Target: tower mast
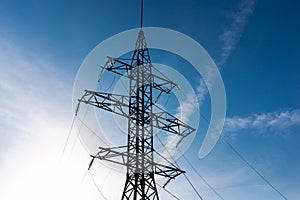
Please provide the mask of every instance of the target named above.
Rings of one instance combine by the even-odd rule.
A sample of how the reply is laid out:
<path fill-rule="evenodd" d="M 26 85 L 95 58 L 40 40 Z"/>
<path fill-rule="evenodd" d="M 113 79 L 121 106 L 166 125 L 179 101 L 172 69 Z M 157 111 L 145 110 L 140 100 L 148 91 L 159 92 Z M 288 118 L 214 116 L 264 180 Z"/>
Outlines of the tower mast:
<path fill-rule="evenodd" d="M 142 29 L 143 21 L 143 0 L 141 0 L 141 16 L 140 29 L 133 54 L 130 59 L 116 58 L 108 57 L 108 61 L 102 69 L 130 79 L 129 92 L 128 96 L 86 90 L 84 95 L 79 99 L 79 103 L 85 103 L 125 117 L 128 121 L 128 129 L 127 150 L 124 152 L 117 151 L 116 148 L 109 148 L 99 147 L 100 151 L 95 155 L 91 155 L 92 159 L 91 163 L 96 159 L 104 160 L 123 165 L 127 167 L 126 181 L 122 195 L 122 200 L 158 200 L 159 198 L 156 186 L 154 175 L 160 175 L 168 178 L 168 181 L 185 172 L 173 165 L 169 166 L 154 162 L 153 131 L 153 127 L 184 137 L 196 130 L 165 111 L 157 107 L 158 112 L 153 112 L 153 107 L 156 106 L 153 102 L 153 89 L 159 90 L 160 93 L 165 93 L 169 94 L 178 85 L 171 81 L 153 74 L 151 61 L 144 34 Z"/>

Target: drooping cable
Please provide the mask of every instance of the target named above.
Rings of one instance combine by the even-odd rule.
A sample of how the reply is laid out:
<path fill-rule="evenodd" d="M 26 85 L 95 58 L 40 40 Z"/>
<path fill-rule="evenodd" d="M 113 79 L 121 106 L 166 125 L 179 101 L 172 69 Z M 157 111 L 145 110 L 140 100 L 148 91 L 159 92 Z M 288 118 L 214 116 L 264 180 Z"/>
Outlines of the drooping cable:
<path fill-rule="evenodd" d="M 81 180 L 81 184 L 84 182 L 89 171 L 88 169 L 84 174 Z"/>
<path fill-rule="evenodd" d="M 87 128 L 96 136 L 104 143 L 106 144 L 105 141 L 104 141 L 93 131 L 82 121 L 85 119 L 81 120 L 77 115 L 77 114 L 79 110 L 79 103 L 76 109 L 74 117 L 73 115 L 72 123 L 70 127 L 69 131 L 64 147 L 61 155 L 60 160 L 61 161 L 63 157 L 68 143 L 71 135 L 71 133 L 75 123 L 75 118 L 77 118 L 82 124 L 80 127 L 76 127 L 78 128 L 78 134 L 77 134 L 74 142 L 72 146 L 71 153 L 72 153 L 77 140 L 81 129 L 83 124 L 84 125 Z M 109 90 L 112 86 L 115 80 L 115 75 L 111 84 L 107 90 Z M 86 115 L 89 108 L 89 106 L 86 110 L 83 118 L 85 118 Z M 96 91 L 98 86 L 102 87 L 101 86 L 101 85 L 98 81 L 97 87 L 96 85 L 95 91 Z"/>
<path fill-rule="evenodd" d="M 216 128 L 212 125 L 212 127 L 216 132 L 219 136 L 222 141 L 227 145 L 228 145 L 233 152 L 247 165 L 265 182 L 268 185 L 279 195 L 284 199 L 287 200 L 287 199 L 284 194 L 283 194 L 270 182 L 246 159 L 229 141 L 225 139 L 221 133 L 218 132 Z M 208 124 L 210 124 L 210 122 L 200 111 L 200 115 L 204 120 Z M 187 96 L 181 91 L 183 95 L 187 98 Z"/>
<path fill-rule="evenodd" d="M 123 79 L 119 79 L 123 88 L 125 89 L 128 94 L 129 92 L 129 91 L 127 87 L 126 88 L 124 81 L 123 83 Z"/>
<path fill-rule="evenodd" d="M 65 153 L 66 148 L 69 141 L 70 136 L 74 125 L 75 119 L 76 116 L 74 114 L 74 117 L 73 117 L 71 125 L 69 129 L 68 135 L 66 139 L 66 141 L 64 145 L 62 153 L 60 157 L 60 160 L 59 161 L 61 162 L 63 157 Z"/>
<path fill-rule="evenodd" d="M 196 193 L 198 197 L 202 200 L 203 200 L 202 196 L 201 196 L 195 187 L 189 179 L 186 174 L 183 174 L 184 176 L 191 186 Z"/>
<path fill-rule="evenodd" d="M 203 199 L 202 197 L 193 184 L 187 176 L 186 174 L 183 174 L 185 178 L 188 182 L 196 194 L 200 200 L 204 200 Z M 167 148 L 166 148 L 161 140 L 157 134 L 156 135 L 156 136 L 159 141 L 169 155 L 170 157 L 174 162 L 177 167 L 180 168 L 178 163 L 177 162 L 173 157 Z"/>
<path fill-rule="evenodd" d="M 284 199 L 287 200 L 287 199 L 277 188 L 262 175 L 258 170 L 243 157 L 231 144 L 232 143 L 230 143 L 225 139 L 224 138 L 222 135 L 221 138 L 240 158 L 240 159 L 244 161 L 256 174 L 260 177 L 275 191 Z"/>
<path fill-rule="evenodd" d="M 287 200 L 287 199 L 284 194 L 283 194 L 270 182 L 250 163 L 244 156 L 240 153 L 239 152 L 228 140 L 224 138 L 222 134 L 217 131 L 217 129 L 213 126 L 212 126 L 219 135 L 222 141 L 229 146 L 232 151 L 247 165 L 265 182 L 268 185 L 284 199 Z M 202 114 L 200 112 L 201 117 L 209 124 L 209 120 Z"/>
<path fill-rule="evenodd" d="M 112 87 L 114 83 L 116 78 L 116 74 L 114 74 L 113 77 L 113 79 L 111 83 L 108 88 L 105 88 L 107 89 L 103 92 L 105 92 L 109 91 Z"/>
<path fill-rule="evenodd" d="M 98 136 L 96 132 L 90 128 L 87 124 L 85 124 L 83 120 L 82 120 L 78 117 L 77 117 L 80 122 L 94 135 L 99 139 L 107 146 L 109 146 L 109 144 L 105 141 L 99 136 Z"/>
<path fill-rule="evenodd" d="M 88 171 L 91 178 L 95 186 L 99 193 L 102 197 L 103 199 L 107 200 L 107 199 L 104 195 L 103 193 L 98 186 L 91 172 L 89 171 Z"/>
<path fill-rule="evenodd" d="M 67 144 L 68 144 L 71 133 L 75 123 L 75 118 L 76 116 L 74 115 L 71 126 L 69 130 L 69 131 L 66 142 L 64 146 L 63 151 L 61 155 L 60 160 L 61 161 L 64 155 L 66 148 Z M 96 182 L 93 177 L 90 171 L 88 171 L 93 182 L 98 191 L 103 198 L 103 199 L 107 200 L 107 199 L 104 195 L 100 189 L 97 185 Z M 86 176 L 86 172 L 83 178 L 83 180 L 85 176 Z M 79 136 L 79 133 L 78 134 Z M 87 149 L 86 150 L 87 152 Z"/>
<path fill-rule="evenodd" d="M 177 167 L 167 159 L 165 157 L 155 150 L 154 150 L 156 154 L 157 154 L 169 164 L 172 166 Z"/>
<path fill-rule="evenodd" d="M 156 67 L 153 65 L 152 64 L 152 68 L 156 71 L 167 80 L 171 82 L 172 82 L 169 78 Z"/>
<path fill-rule="evenodd" d="M 79 128 L 78 126 L 78 131 L 76 135 L 76 137 L 71 148 L 70 156 L 71 156 L 74 150 L 76 144 L 79 137 L 80 132 L 82 128 L 83 124 L 81 124 Z M 90 107 L 88 106 L 85 111 L 83 117 L 84 120 Z M 79 117 L 75 115 L 75 117 L 78 117 L 79 119 Z"/>
<path fill-rule="evenodd" d="M 178 200 L 180 200 L 178 197 L 168 190 L 162 186 L 160 184 L 156 183 L 159 187 L 165 191 L 173 197 Z"/>
<path fill-rule="evenodd" d="M 200 174 L 191 163 L 186 157 L 183 153 L 183 157 L 186 161 L 191 167 L 193 170 L 201 179 L 216 195 L 222 200 L 224 200 L 224 199 L 210 184 L 205 180 L 203 176 L 200 175 Z M 173 165 L 171 162 L 170 162 L 160 154 L 157 152 L 156 152 L 158 155 L 168 162 Z M 161 73 L 160 70 L 159 72 Z M 169 94 L 169 96 L 168 99 L 170 96 Z"/>
<path fill-rule="evenodd" d="M 190 166 L 193 170 L 201 179 L 217 196 L 221 199 L 224 200 L 224 199 L 207 181 L 206 182 L 206 178 L 205 180 L 204 177 L 200 175 L 200 174 L 192 164 L 186 157 L 183 153 L 183 156 L 182 156 L 184 159 Z"/>

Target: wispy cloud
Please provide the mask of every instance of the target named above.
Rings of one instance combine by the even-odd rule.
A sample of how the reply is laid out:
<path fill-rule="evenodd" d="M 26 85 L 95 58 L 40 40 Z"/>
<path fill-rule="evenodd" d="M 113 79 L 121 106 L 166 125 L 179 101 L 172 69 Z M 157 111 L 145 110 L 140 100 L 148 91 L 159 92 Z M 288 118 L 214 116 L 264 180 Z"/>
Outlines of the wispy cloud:
<path fill-rule="evenodd" d="M 195 110 L 196 109 L 204 103 L 207 93 L 208 95 L 208 90 L 206 85 L 203 79 L 201 78 L 200 77 L 199 84 L 196 88 L 196 92 L 195 95 L 191 94 L 188 94 L 186 97 L 185 101 L 181 102 L 181 105 L 177 108 L 177 112 L 176 116 L 184 122 L 187 122 L 190 117 Z"/>
<path fill-rule="evenodd" d="M 41 59 L 32 53 L 23 51 L 19 48 L 2 38 L 0 38 L 0 62 L 1 60 L 0 69 L 0 92 L 3 96 L 0 100 L 0 114 L 1 140 L 6 146 L 12 141 L 19 137 L 25 137 L 33 134 L 29 127 L 33 122 L 44 122 L 43 118 L 39 118 L 39 115 L 46 113 L 52 113 L 53 110 L 61 110 L 68 99 L 68 94 L 71 95 L 71 92 L 68 93 L 68 89 L 71 90 L 71 87 L 68 88 L 63 77 L 50 62 Z M 60 117 L 63 113 L 59 113 L 56 114 Z M 57 118 L 57 116 L 52 117 Z"/>
<path fill-rule="evenodd" d="M 198 110 L 199 106 L 200 106 L 204 103 L 207 93 L 208 95 L 208 90 L 206 85 L 203 79 L 202 78 L 199 80 L 199 84 L 196 88 L 196 93 L 194 94 L 190 94 L 186 95 L 186 99 L 182 102 L 181 103 L 177 109 L 175 116 L 179 119 L 185 123 L 188 123 L 194 112 Z M 170 157 L 169 153 L 171 153 L 173 157 L 177 155 L 181 155 L 183 153 L 176 148 L 175 147 L 177 143 L 182 139 L 182 137 L 174 134 L 169 134 L 166 139 L 165 148 L 167 148 L 169 152 L 163 151 L 162 154 L 166 157 L 172 160 Z"/>
<path fill-rule="evenodd" d="M 249 17 L 253 12 L 256 4 L 256 0 L 242 0 L 237 6 L 235 10 L 228 14 L 228 17 L 230 21 L 228 25 L 224 27 L 223 33 L 219 35 L 218 38 L 222 43 L 220 59 L 218 65 L 221 66 L 225 64 L 228 58 L 232 52 L 236 47 L 237 44 L 242 36 L 244 29 Z"/>
<path fill-rule="evenodd" d="M 190 117 L 195 110 L 196 109 L 198 108 L 198 104 L 197 97 L 195 95 L 189 94 L 185 100 L 186 101 L 181 102 L 181 105 L 177 108 L 177 112 L 176 117 L 177 117 L 182 121 L 186 123 L 187 123 Z"/>
<path fill-rule="evenodd" d="M 203 79 L 201 78 L 199 82 L 199 84 L 197 88 L 196 89 L 196 93 L 199 105 L 201 106 L 204 102 L 207 94 L 208 94 L 208 90 L 206 85 Z"/>
<path fill-rule="evenodd" d="M 261 182 L 256 181 L 256 177 L 252 175 L 251 171 L 245 167 L 240 165 L 238 166 L 231 166 L 232 168 L 225 170 L 215 169 L 221 166 L 211 166 L 207 172 L 205 168 L 203 171 L 199 171 L 208 183 L 225 199 L 229 196 L 233 196 L 239 199 L 257 199 L 261 195 L 265 195 L 268 200 L 270 195 L 266 195 L 266 194 L 269 189 L 266 185 L 262 185 Z M 168 185 L 168 189 L 175 192 L 181 199 L 196 199 L 195 193 L 193 191 L 188 185 L 187 181 L 183 177 L 179 176 L 176 184 L 172 184 Z M 187 175 L 200 193 L 204 199 L 219 199 L 213 191 L 195 174 L 185 168 L 187 171 Z M 253 193 L 252 198 L 248 197 Z M 250 195 L 245 197 L 245 193 Z M 258 191 L 262 194 L 257 195 Z M 255 191 L 255 193 L 252 192 Z"/>
<path fill-rule="evenodd" d="M 68 78 L 59 70 L 60 68 L 40 55 L 36 56 L 34 52 L 24 51 L 19 46 L 0 38 L 0 91 L 1 95 L 0 104 L 0 161 L 0 188 L 2 189 L 0 193 L 0 199 L 7 200 L 30 199 L 34 200 L 41 199 L 83 199 L 85 198 L 94 199 L 100 196 L 92 182 L 88 177 L 82 181 L 83 176 L 87 169 L 90 158 L 81 145 L 75 145 L 72 156 L 67 159 L 71 151 L 72 145 L 68 145 L 68 147 L 62 163 L 58 166 L 58 162 L 65 142 L 72 116 L 71 104 L 72 82 L 68 82 Z M 94 166 L 96 171 L 98 171 L 96 179 L 98 183 L 104 183 L 106 175 L 110 170 L 102 166 Z M 116 199 L 118 195 L 113 192 L 111 185 L 120 185 L 123 183 L 116 183 L 120 178 L 112 177 L 111 183 L 107 185 L 105 191 L 112 195 L 108 199 Z M 76 135 L 72 134 L 72 142 L 75 141 Z"/>
<path fill-rule="evenodd" d="M 244 117 L 236 116 L 227 118 L 225 124 L 224 128 L 224 132 L 237 132 L 244 129 L 253 129 L 261 131 L 264 131 L 268 129 L 272 129 L 274 131 L 281 131 L 288 128 L 296 125 L 300 125 L 300 109 L 296 109 L 294 110 L 290 110 L 278 112 L 274 112 L 258 114 L 251 114 L 250 116 Z"/>

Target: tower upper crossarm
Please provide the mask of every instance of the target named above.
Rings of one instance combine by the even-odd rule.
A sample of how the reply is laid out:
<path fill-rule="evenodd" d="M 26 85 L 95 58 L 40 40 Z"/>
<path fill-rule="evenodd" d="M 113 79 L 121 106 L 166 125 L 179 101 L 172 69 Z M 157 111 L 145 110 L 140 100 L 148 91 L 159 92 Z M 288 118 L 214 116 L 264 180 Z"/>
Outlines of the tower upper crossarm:
<path fill-rule="evenodd" d="M 108 60 L 106 63 L 103 68 L 104 69 L 108 71 L 112 72 L 125 77 L 130 78 L 130 70 L 132 70 L 136 64 L 137 60 L 133 59 L 129 61 L 131 61 L 131 63 L 127 63 L 128 59 L 117 58 L 109 57 L 108 56 Z"/>
<path fill-rule="evenodd" d="M 106 70 L 133 80 L 137 77 L 131 75 L 130 71 L 133 70 L 141 65 L 139 59 L 130 59 L 130 60 L 122 58 L 118 58 L 108 57 L 108 60 L 102 69 L 101 74 L 102 77 L 103 71 L 104 70 Z M 153 88 L 161 91 L 162 92 L 169 93 L 175 88 L 179 89 L 179 85 L 175 83 L 168 79 L 169 78 L 159 76 L 151 73 L 152 74 L 147 74 L 152 78 L 149 80 L 152 80 L 150 84 L 151 84 Z M 148 61 L 143 64 L 149 65 L 153 65 Z"/>

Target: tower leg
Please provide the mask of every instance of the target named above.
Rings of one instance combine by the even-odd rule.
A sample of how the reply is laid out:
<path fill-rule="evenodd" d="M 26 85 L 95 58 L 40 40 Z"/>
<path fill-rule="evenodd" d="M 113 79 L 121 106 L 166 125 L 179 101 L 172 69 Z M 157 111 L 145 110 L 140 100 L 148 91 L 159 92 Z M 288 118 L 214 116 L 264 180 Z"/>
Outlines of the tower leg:
<path fill-rule="evenodd" d="M 154 172 L 149 172 L 151 173 L 146 173 L 142 174 L 140 173 L 136 173 L 129 175 L 127 172 L 127 175 L 124 190 L 122 196 L 122 200 L 159 200 L 157 189 L 155 185 Z M 147 190 L 144 189 L 147 188 Z"/>

